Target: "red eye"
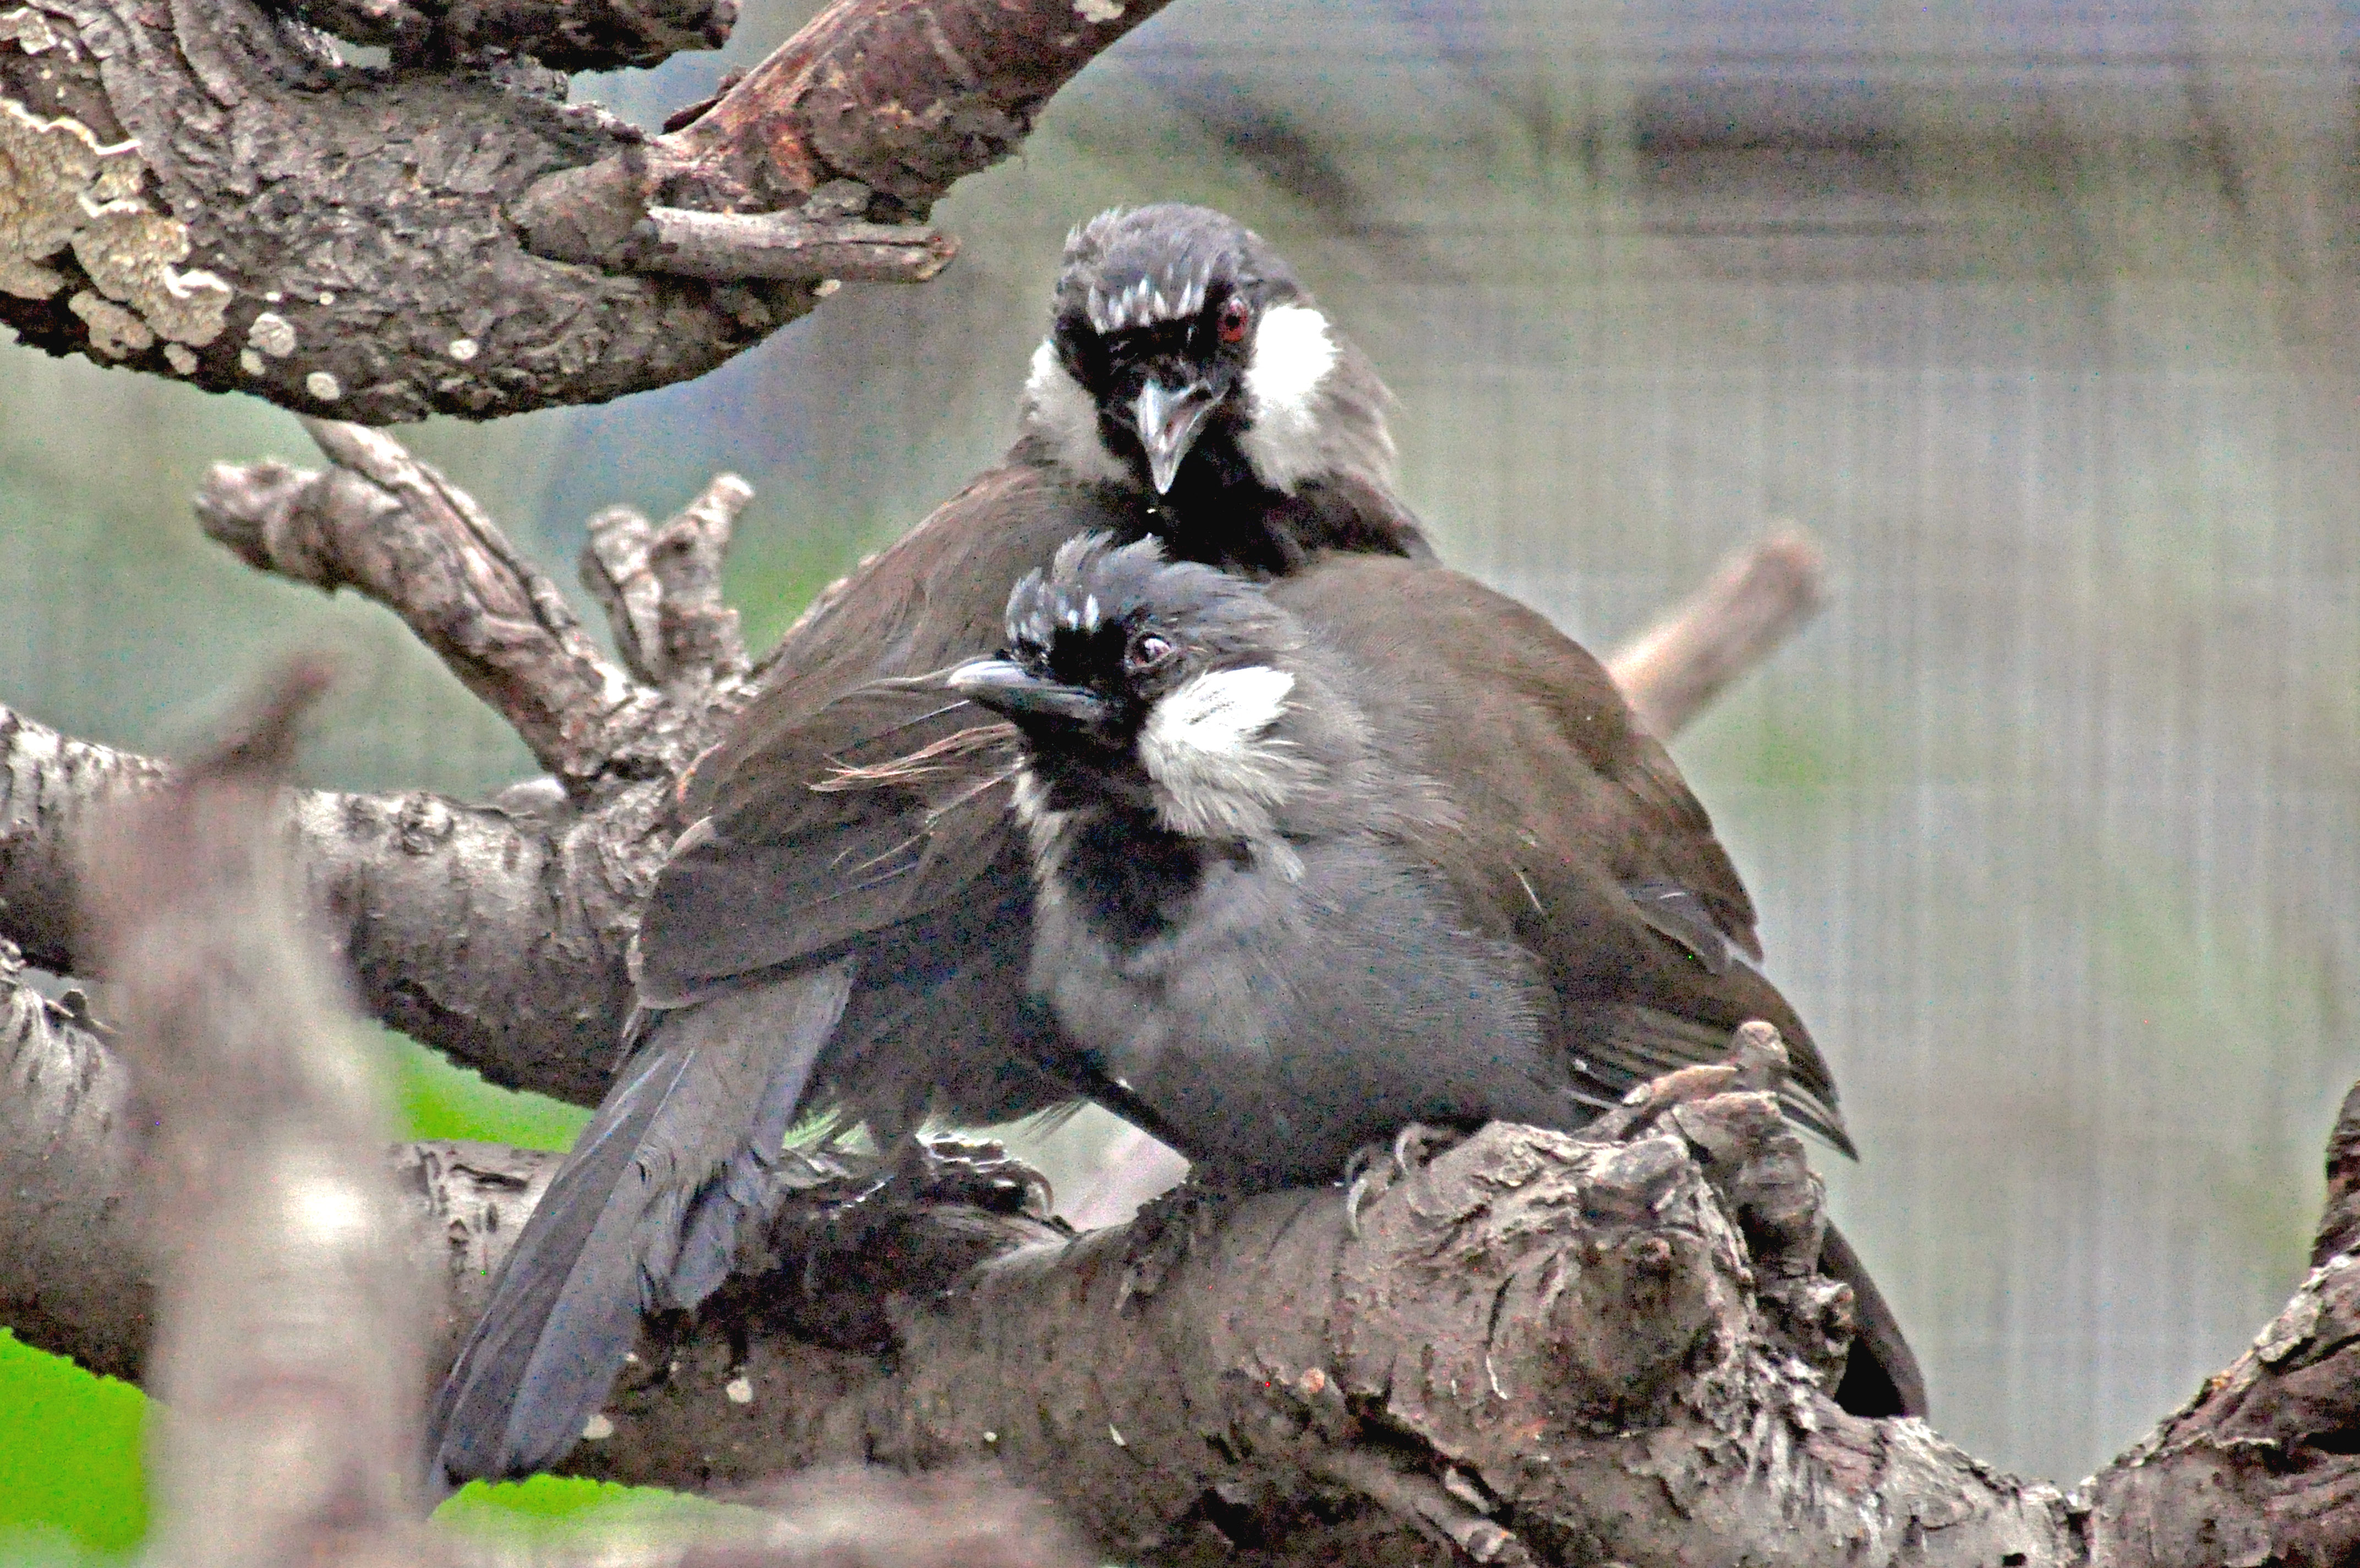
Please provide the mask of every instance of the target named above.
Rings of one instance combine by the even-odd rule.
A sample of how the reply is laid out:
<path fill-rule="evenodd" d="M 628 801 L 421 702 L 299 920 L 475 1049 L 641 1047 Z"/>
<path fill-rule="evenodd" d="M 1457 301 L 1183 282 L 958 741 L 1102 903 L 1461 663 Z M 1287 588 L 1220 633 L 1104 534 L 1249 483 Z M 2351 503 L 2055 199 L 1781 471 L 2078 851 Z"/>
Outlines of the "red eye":
<path fill-rule="evenodd" d="M 1220 306 L 1217 320 L 1217 333 L 1220 343 L 1232 344 L 1241 342 L 1245 336 L 1250 320 L 1250 308 L 1240 297 L 1232 296 Z"/>

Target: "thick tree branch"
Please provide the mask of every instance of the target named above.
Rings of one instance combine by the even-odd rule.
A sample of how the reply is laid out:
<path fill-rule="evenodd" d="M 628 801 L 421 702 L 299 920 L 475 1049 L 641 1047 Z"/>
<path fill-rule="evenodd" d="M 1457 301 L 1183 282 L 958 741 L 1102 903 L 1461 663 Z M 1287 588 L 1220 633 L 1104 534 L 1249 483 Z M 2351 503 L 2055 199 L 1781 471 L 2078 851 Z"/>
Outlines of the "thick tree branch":
<path fill-rule="evenodd" d="M 519 217 L 546 255 L 614 255 L 652 204 L 726 212 L 779 211 L 820 194 L 831 212 L 846 210 L 836 191 L 860 191 L 870 217 L 923 213 L 955 180 L 1005 158 L 1022 142 L 1046 100 L 1098 53 L 1163 8 L 1167 0 L 839 0 L 688 125 L 654 140 L 645 150 L 546 178 L 520 203 Z"/>
<path fill-rule="evenodd" d="M 422 791 L 396 797 L 294 790 L 286 800 L 302 866 L 369 1012 L 502 1082 L 592 1104 L 603 1094 L 630 992 L 624 954 L 654 870 L 673 831 L 664 780 L 617 788 L 594 815 L 454 802 Z M 162 763 L 78 742 L 0 707 L 0 933 L 45 969 L 101 975 L 100 959 L 81 941 L 73 915 L 82 893 L 72 850 L 92 813 L 120 790 L 151 788 L 168 775 Z M 76 1117 L 105 1114 L 95 1101 L 75 1107 Z"/>
<path fill-rule="evenodd" d="M 137 1377 L 152 1331 L 155 1311 L 147 1261 L 133 1219 L 138 1181 L 127 1070 L 93 1031 L 86 1017 L 47 1001 L 21 981 L 22 964 L 13 946 L 0 946 L 0 1321 L 24 1341 L 71 1357 L 92 1370 L 124 1378 Z"/>
<path fill-rule="evenodd" d="M 655 57 L 727 27 L 728 0 L 505 0 L 481 6 L 422 0 L 285 0 L 283 16 L 251 0 L 0 0 L 0 321 L 33 344 L 377 427 L 441 412 L 482 419 L 554 404 L 591 403 L 699 376 L 809 310 L 832 278 L 923 279 L 945 265 L 954 243 L 907 223 L 952 181 L 1011 153 L 1051 93 L 1164 0 L 842 0 L 681 131 L 652 140 L 597 110 L 555 102 L 563 80 L 478 57 L 515 47 L 562 68 Z M 301 17 L 402 51 L 391 72 L 347 67 Z"/>
<path fill-rule="evenodd" d="M 773 1227 L 779 1267 L 740 1285 L 682 1342 L 641 1344 L 641 1375 L 573 1461 L 584 1474 L 708 1487 L 769 1464 L 821 1462 L 853 1454 L 923 1469 L 989 1454 L 1065 1508 L 1109 1552 L 1136 1561 L 1430 1562 L 1440 1539 L 1479 1560 L 1658 1563 L 2021 1563 L 2142 1568 L 2243 1562 L 2328 1565 L 2359 1552 L 2360 1256 L 2345 1253 L 2313 1273 L 2256 1346 L 2147 1438 L 2071 1493 L 1998 1475 L 1915 1421 L 1862 1422 L 1834 1409 L 1808 1370 L 1841 1350 L 1818 1337 L 1841 1302 L 1803 1288 L 1820 1226 L 1819 1186 L 1769 1096 L 1748 1091 L 1677 1104 L 1606 1140 L 1496 1127 L 1395 1183 L 1348 1231 L 1336 1192 L 1273 1195 L 1232 1210 L 1143 1302 L 1133 1297 L 1121 1232 L 1062 1240 L 1012 1205 L 915 1210 L 814 1192 Z"/>
<path fill-rule="evenodd" d="M 1109 1553 L 1145 1563 L 1430 1563 L 1442 1546 L 1477 1561 L 1654 1563 L 2014 1563 L 2144 1568 L 2234 1562 L 2344 1563 L 2360 1547 L 2360 1257 L 2342 1253 L 2312 1275 L 2252 1350 L 2126 1455 L 2071 1493 L 1998 1475 L 1917 1423 L 1846 1418 L 1820 1391 L 1845 1322 L 1846 1296 L 1807 1272 L 1820 1231 L 1819 1188 L 1769 1094 L 1688 1081 L 1590 1138 L 1495 1127 L 1391 1182 L 1349 1227 L 1337 1191 L 1276 1194 L 1206 1215 L 1175 1211 L 1149 1236 L 1104 1231 L 1072 1240 L 1043 1220 L 1034 1185 L 968 1148 L 882 1185 L 813 1169 L 738 1280 L 691 1326 L 659 1325 L 571 1464 L 580 1474 L 713 1489 L 787 1466 L 864 1460 L 925 1472 L 990 1459 L 1054 1500 Z M 538 1193 L 549 1158 L 440 1144 L 399 1156 L 414 1252 L 439 1261 L 460 1324 Z M 1135 1248 L 1163 1256 L 1142 1297 Z"/>
<path fill-rule="evenodd" d="M 679 51 L 717 49 L 725 43 L 739 14 L 737 0 L 273 0 L 272 9 L 351 42 L 388 47 L 399 61 L 443 64 L 480 51 L 497 50 L 529 55 L 555 71 L 595 71 L 651 66 Z"/>

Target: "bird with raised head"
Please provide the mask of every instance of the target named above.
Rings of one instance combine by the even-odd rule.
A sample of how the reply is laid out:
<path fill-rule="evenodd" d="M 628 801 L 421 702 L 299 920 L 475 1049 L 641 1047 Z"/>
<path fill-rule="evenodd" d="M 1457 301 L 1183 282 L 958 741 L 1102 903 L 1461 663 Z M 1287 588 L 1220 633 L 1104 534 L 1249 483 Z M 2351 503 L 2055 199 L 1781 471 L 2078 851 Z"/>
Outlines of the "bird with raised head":
<path fill-rule="evenodd" d="M 1155 541 L 1073 540 L 1010 597 L 1004 654 L 952 670 L 948 689 L 1008 717 L 1022 740 L 1013 797 L 1038 881 L 1027 984 L 1054 1014 L 1074 1081 L 1091 1084 L 1236 1192 L 1336 1181 L 1355 1153 L 1416 1122 L 1466 1129 L 1497 1119 L 1569 1130 L 1586 1124 L 1643 1081 L 1723 1055 L 1738 1025 L 1762 1018 L 1780 1029 L 1792 1064 L 1781 1094 L 1790 1117 L 1850 1151 L 1827 1065 L 1791 1007 L 1758 969 L 1751 905 L 1702 809 L 1597 660 L 1532 612 L 1454 572 L 1344 559 L 1265 585 L 1165 558 Z M 1848 1404 L 1890 1413 L 1923 1407 L 1922 1386 L 1891 1311 L 1839 1236 L 1832 1263 L 1855 1291 L 1861 1350 L 1846 1377 Z"/>
<path fill-rule="evenodd" d="M 1426 559 L 1418 525 L 1394 500 L 1385 387 L 1273 248 L 1234 220 L 1203 208 L 1162 204 L 1100 214 L 1069 236 L 1054 287 L 1050 330 L 1031 361 L 1011 452 L 898 542 L 825 593 L 766 661 L 758 693 L 683 786 L 682 832 L 659 876 L 636 940 L 637 1005 L 615 1083 L 523 1230 L 436 1399 L 428 1437 L 437 1481 L 530 1474 L 563 1455 L 606 1398 L 647 1311 L 694 1307 L 727 1275 L 740 1223 L 762 1206 L 783 1134 L 803 1111 L 832 1105 L 889 1144 L 929 1116 L 995 1122 L 1073 1097 L 1040 1074 L 1022 971 L 1032 891 L 1023 849 L 1007 817 L 1006 761 L 973 710 L 923 678 L 996 648 L 1008 584 L 1087 530 L 1158 539 L 1174 557 L 1255 575 L 1286 574 L 1338 551 Z"/>

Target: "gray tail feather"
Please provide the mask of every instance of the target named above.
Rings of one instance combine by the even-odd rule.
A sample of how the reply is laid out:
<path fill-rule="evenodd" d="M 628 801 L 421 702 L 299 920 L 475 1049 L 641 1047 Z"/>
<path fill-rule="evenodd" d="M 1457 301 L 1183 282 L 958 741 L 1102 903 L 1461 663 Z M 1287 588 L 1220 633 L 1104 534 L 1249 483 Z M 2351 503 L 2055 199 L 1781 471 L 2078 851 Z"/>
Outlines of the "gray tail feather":
<path fill-rule="evenodd" d="M 1855 1332 L 1845 1370 L 1835 1392 L 1836 1403 L 1853 1415 L 1874 1418 L 1928 1415 L 1928 1399 L 1922 1372 L 1891 1307 L 1842 1233 L 1830 1223 L 1826 1231 L 1820 1256 L 1820 1271 L 1853 1287 Z"/>
<path fill-rule="evenodd" d="M 494 1283 L 489 1302 L 442 1387 L 430 1421 L 428 1445 L 435 1489 L 475 1477 L 523 1476 L 547 1467 L 569 1450 L 608 1394 L 647 1309 L 694 1307 L 727 1277 L 741 1220 L 764 1207 L 781 1145 L 820 1051 L 834 1032 L 850 987 L 851 961 L 834 964 L 648 1019 L 644 1041 L 534 1210 Z"/>

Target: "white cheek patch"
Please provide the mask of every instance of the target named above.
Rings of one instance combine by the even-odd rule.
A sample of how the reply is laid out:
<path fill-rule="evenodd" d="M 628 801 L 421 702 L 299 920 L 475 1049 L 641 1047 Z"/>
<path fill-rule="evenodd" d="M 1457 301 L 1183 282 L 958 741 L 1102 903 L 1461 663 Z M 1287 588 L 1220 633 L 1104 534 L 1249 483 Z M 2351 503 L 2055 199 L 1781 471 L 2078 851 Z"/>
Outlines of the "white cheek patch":
<path fill-rule="evenodd" d="M 1318 396 L 1338 356 L 1327 320 L 1317 310 L 1302 305 L 1280 304 L 1263 313 L 1242 380 L 1248 401 L 1248 429 L 1239 442 L 1263 484 L 1283 493 L 1292 493 L 1295 484 L 1328 466 L 1331 456 L 1322 450 Z"/>
<path fill-rule="evenodd" d="M 1260 666 L 1214 671 L 1192 678 L 1156 704 L 1142 730 L 1138 744 L 1142 763 L 1157 787 L 1159 810 L 1169 830 L 1192 836 L 1262 836 L 1271 832 L 1270 809 L 1285 801 L 1301 779 L 1304 766 L 1288 745 L 1267 738 L 1266 732 L 1284 712 L 1295 678 L 1286 671 Z"/>
<path fill-rule="evenodd" d="M 1149 749 L 1166 754 L 1232 758 L 1244 755 L 1251 745 L 1280 715 L 1295 680 L 1290 672 L 1256 666 L 1213 671 L 1191 679 L 1156 704 L 1146 724 L 1142 742 Z"/>
<path fill-rule="evenodd" d="M 1080 479 L 1119 483 L 1129 476 L 1128 467 L 1108 449 L 1098 431 L 1098 412 L 1092 397 L 1065 366 L 1052 342 L 1044 339 L 1035 351 L 1023 396 L 1022 421 L 1026 429 L 1041 435 L 1057 461 Z"/>

